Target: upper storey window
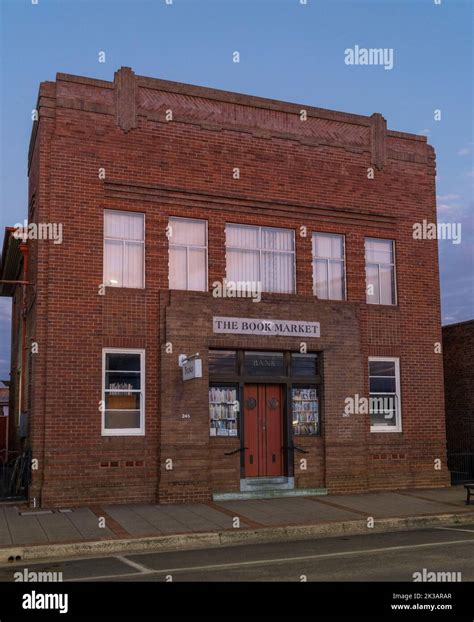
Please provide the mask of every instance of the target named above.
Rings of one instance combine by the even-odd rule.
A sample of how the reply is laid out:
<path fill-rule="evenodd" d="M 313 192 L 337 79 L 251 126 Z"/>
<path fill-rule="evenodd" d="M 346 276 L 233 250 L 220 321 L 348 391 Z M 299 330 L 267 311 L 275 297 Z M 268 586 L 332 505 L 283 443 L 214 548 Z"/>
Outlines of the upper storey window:
<path fill-rule="evenodd" d="M 319 299 L 345 300 L 345 272 L 344 249 L 344 235 L 321 233 L 313 233 L 312 240 L 313 264 L 313 287 L 314 293 Z"/>
<path fill-rule="evenodd" d="M 200 291 L 207 291 L 207 222 L 202 220 L 179 218 L 169 218 L 169 288 L 174 289 Z"/>
<path fill-rule="evenodd" d="M 295 248 L 294 231 L 287 229 L 231 224 L 226 224 L 226 276 L 228 281 L 239 282 L 261 282 L 261 292 L 295 293 Z"/>
<path fill-rule="evenodd" d="M 393 240 L 366 238 L 365 243 L 366 279 L 366 296 L 367 302 L 371 304 L 396 305 L 395 265 L 394 246 Z"/>
<path fill-rule="evenodd" d="M 104 210 L 104 256 L 103 277 L 105 286 L 136 288 L 144 288 L 144 214 L 139 213 L 111 210 Z"/>

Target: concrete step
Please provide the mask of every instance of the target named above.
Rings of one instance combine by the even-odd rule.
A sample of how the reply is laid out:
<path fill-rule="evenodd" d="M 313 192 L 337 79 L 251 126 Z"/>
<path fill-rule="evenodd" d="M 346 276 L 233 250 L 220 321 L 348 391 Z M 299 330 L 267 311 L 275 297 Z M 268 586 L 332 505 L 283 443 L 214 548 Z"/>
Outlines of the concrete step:
<path fill-rule="evenodd" d="M 277 485 L 284 484 L 288 483 L 288 478 L 284 477 L 258 477 L 254 478 L 247 478 L 245 481 L 248 486 L 272 485 Z"/>
<path fill-rule="evenodd" d="M 327 488 L 306 488 L 304 489 L 260 490 L 240 492 L 218 493 L 213 493 L 213 500 L 216 501 L 244 500 L 257 499 L 267 499 L 285 497 L 295 497 L 308 496 L 327 495 Z"/>

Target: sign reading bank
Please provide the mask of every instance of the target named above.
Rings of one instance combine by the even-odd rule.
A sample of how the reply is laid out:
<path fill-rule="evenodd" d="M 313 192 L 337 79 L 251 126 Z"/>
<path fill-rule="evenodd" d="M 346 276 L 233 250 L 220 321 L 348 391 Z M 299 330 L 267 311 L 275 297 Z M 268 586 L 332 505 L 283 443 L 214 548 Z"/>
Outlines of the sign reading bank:
<path fill-rule="evenodd" d="M 220 333 L 279 336 L 295 336 L 320 337 L 320 322 L 311 322 L 284 320 L 276 320 L 249 318 L 219 317 L 213 316 L 213 333 Z"/>

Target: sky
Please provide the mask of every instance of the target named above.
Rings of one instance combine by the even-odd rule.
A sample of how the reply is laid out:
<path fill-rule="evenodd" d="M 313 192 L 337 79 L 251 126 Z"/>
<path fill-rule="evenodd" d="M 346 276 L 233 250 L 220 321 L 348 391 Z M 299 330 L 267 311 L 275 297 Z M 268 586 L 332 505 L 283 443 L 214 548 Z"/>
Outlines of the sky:
<path fill-rule="evenodd" d="M 57 71 L 108 80 L 120 66 L 130 66 L 137 74 L 366 115 L 379 111 L 387 120 L 389 129 L 425 134 L 437 153 L 437 197 L 439 222 L 461 224 L 461 243 L 440 239 L 439 247 L 443 325 L 474 318 L 473 81 L 473 0 L 306 0 L 204 0 L 153 0 L 0 0 L 0 138 L 0 232 L 27 217 L 27 154 L 33 113 L 40 81 L 54 81 Z M 393 67 L 345 64 L 345 49 L 360 47 L 393 49 Z M 11 300 L 0 297 L 0 379 L 8 378 Z M 238 51 L 241 62 L 233 63 L 233 53 Z M 105 62 L 99 62 L 100 53 L 105 51 Z M 441 110 L 441 119 L 435 119 L 435 110 Z"/>

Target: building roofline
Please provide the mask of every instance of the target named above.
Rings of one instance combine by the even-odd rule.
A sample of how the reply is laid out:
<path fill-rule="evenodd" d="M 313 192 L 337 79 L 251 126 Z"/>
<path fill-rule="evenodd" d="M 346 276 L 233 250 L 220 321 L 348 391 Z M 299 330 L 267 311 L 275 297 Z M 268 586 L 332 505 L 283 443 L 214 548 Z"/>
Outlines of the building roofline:
<path fill-rule="evenodd" d="M 443 325 L 442 328 L 443 330 L 448 328 L 455 327 L 466 324 L 474 324 L 474 317 L 473 319 L 467 320 L 450 324 Z"/>
<path fill-rule="evenodd" d="M 308 105 L 267 98 L 213 88 L 166 80 L 158 78 L 136 75 L 138 86 L 163 91 L 203 98 L 257 108 L 294 114 L 299 114 L 301 110 L 305 110 L 309 116 L 333 121 L 371 127 L 371 115 L 364 115 L 316 107 Z M 56 81 L 70 82 L 84 84 L 101 88 L 114 89 L 115 85 L 114 81 L 109 81 L 71 74 L 58 72 L 56 76 Z M 427 143 L 427 136 L 387 129 L 387 136 Z M 50 80 L 41 84 L 51 84 Z"/>

